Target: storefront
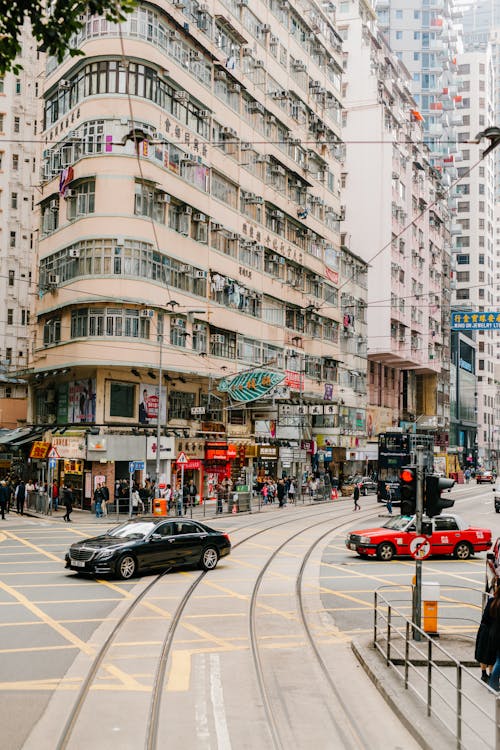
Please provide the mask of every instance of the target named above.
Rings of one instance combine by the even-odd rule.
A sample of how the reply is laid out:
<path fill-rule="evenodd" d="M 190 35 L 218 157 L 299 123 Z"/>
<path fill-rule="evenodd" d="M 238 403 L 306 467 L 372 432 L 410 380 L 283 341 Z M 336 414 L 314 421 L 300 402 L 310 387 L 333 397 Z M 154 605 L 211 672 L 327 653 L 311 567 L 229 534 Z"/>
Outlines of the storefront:
<path fill-rule="evenodd" d="M 85 477 L 91 474 L 91 465 L 85 461 L 86 451 L 85 433 L 83 432 L 77 436 L 59 435 L 53 435 L 51 439 L 51 449 L 48 455 L 55 459 L 55 466 L 51 471 L 52 479 L 58 482 L 60 488 L 63 484 L 72 485 L 73 490 L 74 505 L 83 509 L 91 509 L 91 496 L 87 489 L 89 484 Z M 49 474 L 47 469 L 47 479 Z"/>
<path fill-rule="evenodd" d="M 260 484 L 264 482 L 268 479 L 277 479 L 278 465 L 278 447 L 269 445 L 258 445 L 257 482 Z"/>

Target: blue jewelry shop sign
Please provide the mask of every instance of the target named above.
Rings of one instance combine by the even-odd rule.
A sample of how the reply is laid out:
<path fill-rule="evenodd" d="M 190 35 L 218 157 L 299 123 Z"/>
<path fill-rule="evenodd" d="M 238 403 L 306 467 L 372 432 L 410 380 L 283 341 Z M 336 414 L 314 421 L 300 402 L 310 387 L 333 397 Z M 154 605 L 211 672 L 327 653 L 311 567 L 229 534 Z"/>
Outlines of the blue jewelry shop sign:
<path fill-rule="evenodd" d="M 451 330 L 500 330 L 500 312 L 451 312 Z"/>

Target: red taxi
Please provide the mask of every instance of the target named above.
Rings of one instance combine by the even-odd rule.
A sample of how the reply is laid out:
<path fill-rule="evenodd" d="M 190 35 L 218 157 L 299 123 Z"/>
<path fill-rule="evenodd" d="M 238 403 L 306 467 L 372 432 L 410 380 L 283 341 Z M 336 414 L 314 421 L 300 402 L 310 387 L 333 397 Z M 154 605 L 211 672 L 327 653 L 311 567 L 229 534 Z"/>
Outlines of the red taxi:
<path fill-rule="evenodd" d="M 355 551 L 362 557 L 374 556 L 383 561 L 389 561 L 396 555 L 410 555 L 410 543 L 416 536 L 415 516 L 396 516 L 391 518 L 381 527 L 353 531 L 348 534 L 345 542 L 348 549 Z M 431 526 L 433 532 L 426 537 L 430 540 L 431 555 L 452 555 L 458 559 L 465 560 L 475 553 L 488 550 L 492 543 L 490 529 L 471 527 L 459 516 L 447 514 L 443 514 L 430 519 L 424 519 L 424 523 Z"/>

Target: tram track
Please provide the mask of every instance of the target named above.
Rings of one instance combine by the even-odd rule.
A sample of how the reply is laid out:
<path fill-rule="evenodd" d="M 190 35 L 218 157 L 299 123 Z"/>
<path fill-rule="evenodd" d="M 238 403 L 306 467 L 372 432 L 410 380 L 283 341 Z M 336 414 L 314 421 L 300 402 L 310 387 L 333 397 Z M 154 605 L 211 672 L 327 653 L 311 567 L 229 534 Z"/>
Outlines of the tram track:
<path fill-rule="evenodd" d="M 296 579 L 295 592 L 300 620 L 311 650 L 338 705 L 347 721 L 347 732 L 330 711 L 345 750 L 365 750 L 369 746 L 356 727 L 352 714 L 344 702 L 324 660 L 315 642 L 306 614 L 302 593 L 302 585 L 305 568 L 312 554 L 321 541 L 343 526 L 352 517 L 352 513 L 335 519 L 336 523 L 329 528 L 311 543 L 305 554 Z M 290 746 L 282 737 L 277 714 L 267 687 L 256 623 L 258 596 L 265 576 L 273 563 L 289 544 L 308 531 L 324 524 L 326 520 L 321 520 L 298 531 L 282 542 L 272 553 L 258 575 L 251 595 L 249 619 L 251 649 L 260 695 L 264 708 L 274 750 L 285 750 Z M 361 519 L 373 516 L 373 510 L 360 512 L 357 517 Z"/>
<path fill-rule="evenodd" d="M 153 578 L 130 604 L 117 621 L 99 649 L 82 683 L 76 700 L 65 723 L 56 746 L 57 750 L 65 750 L 69 747 L 83 709 L 95 684 L 99 672 L 111 647 L 139 604 L 146 602 L 147 598 L 170 570 L 166 570 Z M 146 727 L 144 747 L 148 750 L 155 750 L 158 744 L 158 733 L 161 715 L 161 700 L 168 662 L 177 629 L 187 604 L 208 572 L 202 571 L 191 583 L 180 599 L 173 614 L 166 634 L 162 644 L 152 688 Z M 297 516 L 293 515 L 276 523 L 268 524 L 233 544 L 233 551 L 243 544 L 267 532 L 297 521 Z M 252 522 L 230 530 L 232 534 L 261 524 L 260 518 L 257 522 Z M 327 508 L 315 516 L 331 516 L 332 507 L 329 503 Z M 324 519 L 309 526 L 313 527 L 325 523 Z M 373 515 L 372 508 L 366 515 Z M 261 523 L 267 523 L 264 518 Z"/>

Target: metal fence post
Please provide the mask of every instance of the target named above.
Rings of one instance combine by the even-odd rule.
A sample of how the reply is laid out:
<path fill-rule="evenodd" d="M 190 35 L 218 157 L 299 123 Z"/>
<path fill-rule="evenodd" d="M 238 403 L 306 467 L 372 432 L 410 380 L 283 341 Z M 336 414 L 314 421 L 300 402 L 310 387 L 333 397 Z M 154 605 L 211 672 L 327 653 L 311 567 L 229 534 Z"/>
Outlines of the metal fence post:
<path fill-rule="evenodd" d="M 376 646 L 377 638 L 377 620 L 378 608 L 377 610 L 378 604 L 378 595 L 376 589 L 374 592 L 374 636 L 373 634 L 374 642 L 374 647 Z"/>
<path fill-rule="evenodd" d="M 500 750 L 500 697 L 495 698 L 495 750 Z"/>
<path fill-rule="evenodd" d="M 428 662 L 427 675 L 428 673 L 427 682 L 427 715 L 431 716 L 432 697 L 432 640 L 433 639 L 429 638 L 428 643 Z"/>
<path fill-rule="evenodd" d="M 462 710 L 462 668 L 459 663 L 457 666 L 457 711 L 456 736 L 457 746 L 458 750 L 462 747 L 462 718 L 461 714 Z"/>
<path fill-rule="evenodd" d="M 386 660 L 386 665 L 389 666 L 390 662 L 390 649 L 391 627 L 391 615 L 392 613 L 390 605 L 388 606 L 387 621 L 387 637 Z"/>
<path fill-rule="evenodd" d="M 406 623 L 405 646 L 405 682 L 404 680 L 405 689 L 408 689 L 409 662 L 409 657 L 410 635 L 410 623 L 408 620 Z"/>

